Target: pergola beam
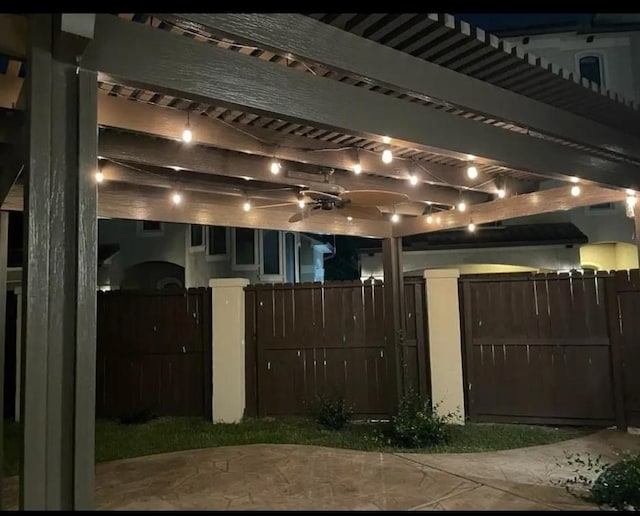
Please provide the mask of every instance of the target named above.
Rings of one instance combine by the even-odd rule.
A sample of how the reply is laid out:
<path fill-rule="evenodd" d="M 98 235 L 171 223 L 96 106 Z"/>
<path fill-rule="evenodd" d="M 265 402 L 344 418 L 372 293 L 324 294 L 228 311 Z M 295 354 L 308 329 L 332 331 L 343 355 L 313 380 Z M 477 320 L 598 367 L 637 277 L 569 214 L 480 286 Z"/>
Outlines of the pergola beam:
<path fill-rule="evenodd" d="M 544 103 L 449 69 L 302 15 L 286 13 L 181 13 L 170 16 L 176 20 L 185 20 L 190 28 L 196 28 L 246 44 L 257 46 L 281 55 L 287 55 L 308 63 L 317 63 L 330 69 L 352 75 L 382 87 L 428 100 L 434 99 L 480 114 L 568 140 L 601 147 L 640 159 L 640 138 Z"/>
<path fill-rule="evenodd" d="M 180 141 L 168 141 L 141 135 L 126 134 L 102 130 L 99 140 L 99 152 L 101 156 L 113 159 L 148 165 L 168 167 L 172 166 L 203 173 L 240 178 L 251 178 L 256 180 L 279 184 L 297 186 L 305 186 L 312 189 L 327 190 L 330 185 L 324 183 L 320 168 L 292 162 L 283 162 L 283 170 L 276 176 L 269 171 L 269 158 L 193 144 L 187 145 Z M 459 194 L 454 190 L 424 184 L 413 186 L 407 181 L 388 179 L 362 174 L 356 177 L 353 173 L 337 170 L 333 174 L 332 181 L 348 190 L 374 189 L 379 190 L 390 190 L 406 194 L 411 200 L 432 202 L 452 205 L 459 201 Z M 485 200 L 486 196 L 472 192 L 465 192 L 464 197 L 469 202 Z M 296 170 L 307 174 L 295 174 Z"/>
<path fill-rule="evenodd" d="M 481 162 L 523 170 L 535 174 L 563 179 L 576 175 L 593 182 L 640 189 L 640 167 L 595 156 L 589 153 L 549 141 L 496 127 L 310 74 L 139 24 L 124 21 L 111 16 L 99 15 L 96 22 L 96 33 L 81 61 L 81 66 L 99 71 L 105 80 L 141 88 L 149 88 L 200 102 L 212 103 L 336 131 L 382 141 L 384 135 L 392 135 L 392 142 L 407 147 L 465 159 L 470 154 L 480 158 Z"/>
<path fill-rule="evenodd" d="M 393 237 L 399 237 L 469 226 L 472 221 L 476 225 L 532 215 L 566 210 L 579 207 L 609 202 L 617 202 L 626 200 L 626 192 L 590 185 L 581 185 L 580 195 L 575 197 L 571 195 L 571 186 L 564 186 L 511 197 L 471 206 L 468 211 L 462 212 L 455 210 L 446 211 L 434 214 L 434 220 L 431 224 L 427 222 L 426 217 L 417 217 L 403 220 L 393 227 Z"/>
<path fill-rule="evenodd" d="M 0 14 L 0 53 L 9 57 L 22 60 L 25 59 L 27 52 L 28 26 L 28 20 L 26 16 L 15 14 Z"/>
<path fill-rule="evenodd" d="M 130 184 L 114 181 L 101 184 L 98 191 L 98 216 L 105 218 L 116 218 L 136 220 L 151 220 L 163 222 L 269 229 L 381 238 L 385 238 L 391 236 L 391 223 L 387 221 L 356 219 L 350 221 L 332 211 L 315 215 L 296 223 L 291 223 L 287 220 L 295 212 L 285 208 L 252 209 L 248 212 L 243 211 L 242 204 L 232 197 L 196 191 L 183 192 L 181 205 L 172 204 L 170 195 L 165 188 L 158 188 Z M 1 208 L 11 211 L 23 211 L 23 187 L 19 184 L 14 186 Z"/>

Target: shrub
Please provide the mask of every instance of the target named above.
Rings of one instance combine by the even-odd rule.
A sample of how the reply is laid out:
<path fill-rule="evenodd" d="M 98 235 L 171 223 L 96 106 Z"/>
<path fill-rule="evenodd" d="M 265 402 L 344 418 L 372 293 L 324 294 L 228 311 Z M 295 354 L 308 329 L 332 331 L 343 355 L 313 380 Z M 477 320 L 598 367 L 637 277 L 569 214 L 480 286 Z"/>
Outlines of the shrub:
<path fill-rule="evenodd" d="M 314 410 L 317 423 L 322 427 L 334 430 L 339 430 L 346 426 L 353 412 L 351 407 L 346 404 L 344 398 L 336 396 L 316 395 L 314 402 Z"/>
<path fill-rule="evenodd" d="M 640 510 L 640 455 L 626 458 L 616 464 L 610 465 L 598 476 L 591 487 L 589 499 L 600 506 L 608 506 L 620 510 Z"/>
<path fill-rule="evenodd" d="M 421 399 L 418 394 L 412 391 L 400 400 L 397 414 L 391 418 L 390 438 L 393 444 L 401 447 L 414 448 L 426 447 L 447 442 L 449 436 L 447 425 L 452 415 L 450 414 L 444 416 L 436 414 L 437 405 L 433 406 L 430 401 Z"/>
<path fill-rule="evenodd" d="M 557 482 L 564 485 L 567 491 L 589 502 L 594 503 L 601 507 L 608 507 L 620 510 L 640 510 L 640 456 L 629 456 L 614 464 L 603 463 L 600 456 L 593 458 L 587 453 L 585 458 L 579 453 L 574 455 L 565 453 L 567 464 L 573 468 L 574 477 Z M 573 488 L 578 487 L 577 493 Z"/>

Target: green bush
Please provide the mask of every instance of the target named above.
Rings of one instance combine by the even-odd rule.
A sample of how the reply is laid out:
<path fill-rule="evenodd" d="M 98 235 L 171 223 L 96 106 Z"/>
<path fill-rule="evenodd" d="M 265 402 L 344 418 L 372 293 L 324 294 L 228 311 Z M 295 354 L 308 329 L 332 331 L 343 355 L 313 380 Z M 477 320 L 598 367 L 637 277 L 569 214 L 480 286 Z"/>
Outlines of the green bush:
<path fill-rule="evenodd" d="M 352 408 L 348 406 L 344 398 L 336 396 L 316 395 L 314 401 L 314 410 L 317 423 L 322 427 L 334 430 L 339 430 L 346 426 L 353 412 Z"/>
<path fill-rule="evenodd" d="M 394 445 L 409 448 L 416 448 L 427 447 L 447 442 L 449 437 L 447 425 L 452 415 L 450 414 L 443 416 L 436 413 L 437 405 L 433 406 L 430 401 L 421 399 L 419 395 L 412 391 L 400 400 L 397 414 L 391 418 L 390 439 Z"/>
<path fill-rule="evenodd" d="M 591 487 L 589 499 L 600 506 L 608 506 L 620 510 L 640 510 L 640 455 L 626 458 L 616 464 L 610 465 L 598 476 Z"/>

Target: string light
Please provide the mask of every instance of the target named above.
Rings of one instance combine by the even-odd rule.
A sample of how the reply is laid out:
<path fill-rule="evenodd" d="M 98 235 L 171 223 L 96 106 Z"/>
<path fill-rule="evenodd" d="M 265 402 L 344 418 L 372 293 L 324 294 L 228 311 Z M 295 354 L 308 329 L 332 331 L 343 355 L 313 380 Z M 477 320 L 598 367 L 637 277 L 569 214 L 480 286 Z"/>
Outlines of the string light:
<path fill-rule="evenodd" d="M 281 168 L 281 164 L 275 159 L 271 161 L 270 168 L 271 173 L 275 175 L 279 173 Z"/>
<path fill-rule="evenodd" d="M 497 194 L 500 199 L 505 198 L 506 194 L 506 190 L 504 188 L 500 188 L 497 190 Z"/>
<path fill-rule="evenodd" d="M 353 219 L 353 217 L 351 216 L 347 216 L 347 220 L 350 221 L 354 220 Z"/>
<path fill-rule="evenodd" d="M 473 233 L 474 231 L 475 233 L 476 225 L 472 222 L 470 222 L 468 226 L 468 230 Z"/>
<path fill-rule="evenodd" d="M 104 179 L 104 175 L 102 171 L 99 168 L 98 170 L 95 174 L 95 178 L 97 183 L 102 183 Z"/>
<path fill-rule="evenodd" d="M 576 185 L 574 185 L 571 189 L 571 195 L 575 197 L 579 196 L 581 191 L 580 187 Z"/>
<path fill-rule="evenodd" d="M 187 122 L 184 129 L 182 134 L 182 138 L 185 143 L 188 143 L 192 141 L 192 131 L 190 127 L 190 115 L 188 110 L 187 112 Z"/>
<path fill-rule="evenodd" d="M 175 205 L 179 205 L 181 203 L 182 199 L 180 193 L 176 192 L 172 195 L 172 201 Z"/>
<path fill-rule="evenodd" d="M 477 178 L 478 174 L 478 171 L 476 167 L 472 165 L 467 168 L 467 174 L 470 179 L 474 179 Z"/>
<path fill-rule="evenodd" d="M 458 205 L 457 204 L 457 209 L 461 212 L 467 211 L 466 210 L 467 207 L 465 202 L 464 201 L 460 201 Z"/>
<path fill-rule="evenodd" d="M 396 213 L 394 212 L 391 217 L 391 221 L 392 223 L 396 223 L 399 222 L 400 218 L 400 216 Z"/>
<path fill-rule="evenodd" d="M 436 223 L 439 224 L 441 223 L 441 217 L 438 215 L 436 218 Z"/>
<path fill-rule="evenodd" d="M 426 218 L 426 222 L 429 224 L 431 224 L 433 221 L 433 217 L 430 213 Z"/>
<path fill-rule="evenodd" d="M 249 212 L 251 209 L 251 204 L 249 200 L 246 200 L 243 204 L 243 209 L 245 212 Z"/>
<path fill-rule="evenodd" d="M 298 202 L 298 205 L 301 209 L 305 207 L 305 203 L 304 199 L 300 199 Z"/>
<path fill-rule="evenodd" d="M 409 176 L 409 180 L 410 184 L 414 186 L 418 184 L 418 179 L 417 175 L 413 174 Z"/>
<path fill-rule="evenodd" d="M 386 164 L 388 164 L 392 162 L 393 158 L 392 151 L 388 148 L 387 148 L 383 151 L 382 156 L 382 161 Z"/>
<path fill-rule="evenodd" d="M 362 168 L 360 163 L 358 162 L 353 166 L 353 170 L 356 175 L 358 175 L 362 172 Z"/>
<path fill-rule="evenodd" d="M 627 195 L 626 202 L 626 214 L 629 218 L 633 218 L 635 215 L 635 211 L 634 209 L 637 202 L 636 196 L 632 194 Z"/>

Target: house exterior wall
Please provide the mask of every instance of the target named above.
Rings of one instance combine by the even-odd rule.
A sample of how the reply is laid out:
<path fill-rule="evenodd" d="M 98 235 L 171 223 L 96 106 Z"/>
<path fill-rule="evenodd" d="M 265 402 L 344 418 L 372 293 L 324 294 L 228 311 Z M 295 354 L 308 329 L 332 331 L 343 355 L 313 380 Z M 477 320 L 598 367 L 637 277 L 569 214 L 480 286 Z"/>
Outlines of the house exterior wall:
<path fill-rule="evenodd" d="M 572 32 L 502 38 L 521 47 L 526 51 L 543 58 L 566 69 L 575 73 L 579 69 L 578 62 L 579 58 L 585 55 L 599 55 L 602 60 L 604 87 L 626 98 L 640 102 L 640 32 L 596 33 L 577 34 Z M 589 37 L 594 37 L 591 42 L 586 41 Z"/>
<path fill-rule="evenodd" d="M 493 272 L 514 272 L 567 270 L 580 268 L 580 254 L 578 246 L 570 248 L 563 246 L 528 246 L 522 247 L 481 248 L 448 250 L 420 251 L 403 251 L 403 270 L 405 274 L 421 273 L 424 269 L 458 269 L 461 274 Z M 381 251 L 371 255 L 361 254 L 361 277 L 366 278 L 372 276 L 379 278 L 383 278 L 382 255 Z"/>

